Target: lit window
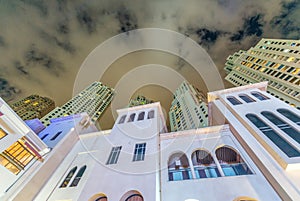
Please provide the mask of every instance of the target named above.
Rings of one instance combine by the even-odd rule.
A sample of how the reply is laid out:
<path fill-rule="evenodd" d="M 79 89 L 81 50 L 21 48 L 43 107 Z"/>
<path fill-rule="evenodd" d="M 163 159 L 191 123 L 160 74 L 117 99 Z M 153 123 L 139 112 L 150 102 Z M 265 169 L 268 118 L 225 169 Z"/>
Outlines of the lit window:
<path fill-rule="evenodd" d="M 1 139 L 7 135 L 7 134 L 0 126 L 0 139 Z"/>
<path fill-rule="evenodd" d="M 71 184 L 70 187 L 76 187 L 78 184 L 84 173 L 86 169 L 86 165 L 84 165 L 84 166 L 80 168 L 74 179 Z"/>
<path fill-rule="evenodd" d="M 118 160 L 118 159 L 122 146 L 117 146 L 119 147 L 113 147 L 109 156 L 108 160 L 106 164 L 116 164 Z"/>
<path fill-rule="evenodd" d="M 27 166 L 35 156 L 27 149 L 24 142 L 22 141 L 18 141 L 16 142 L 0 154 L 0 164 L 2 165 L 15 174 L 17 174 Z"/>
<path fill-rule="evenodd" d="M 290 57 L 285 61 L 289 62 L 293 62 L 295 59 L 295 57 Z"/>
<path fill-rule="evenodd" d="M 75 167 L 71 169 L 66 177 L 60 186 L 60 188 L 64 188 L 67 187 L 70 181 L 75 173 L 77 169 L 76 165 Z"/>
<path fill-rule="evenodd" d="M 270 140 L 280 149 L 289 157 L 298 157 L 300 156 L 300 152 L 292 146 L 283 138 L 276 132 L 264 122 L 257 116 L 254 114 L 247 114 L 246 116 L 262 133 Z"/>
<path fill-rule="evenodd" d="M 135 145 L 135 149 L 134 154 L 133 161 L 143 161 L 144 159 L 146 147 L 146 143 L 140 143 L 142 144 L 137 144 Z"/>

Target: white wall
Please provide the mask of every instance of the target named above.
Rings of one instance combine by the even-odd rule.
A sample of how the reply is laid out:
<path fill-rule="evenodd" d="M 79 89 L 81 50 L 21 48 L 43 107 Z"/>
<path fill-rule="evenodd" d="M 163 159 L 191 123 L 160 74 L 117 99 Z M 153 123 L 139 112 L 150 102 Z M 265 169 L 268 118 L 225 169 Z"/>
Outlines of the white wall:
<path fill-rule="evenodd" d="M 161 147 L 161 166 L 162 200 L 178 200 L 195 199 L 208 201 L 221 200 L 233 200 L 240 196 L 246 196 L 261 200 L 281 200 L 278 196 L 240 145 L 227 127 L 220 126 L 220 127 L 201 128 L 201 129 L 179 132 L 178 133 L 166 134 L 162 136 Z M 231 176 L 212 178 L 206 178 L 175 181 L 168 181 L 168 158 L 174 153 L 180 151 L 184 152 L 188 158 L 191 158 L 191 154 L 198 149 L 204 149 L 210 151 L 213 158 L 216 158 L 215 151 L 219 146 L 227 145 L 237 150 L 254 174 L 248 175 Z"/>

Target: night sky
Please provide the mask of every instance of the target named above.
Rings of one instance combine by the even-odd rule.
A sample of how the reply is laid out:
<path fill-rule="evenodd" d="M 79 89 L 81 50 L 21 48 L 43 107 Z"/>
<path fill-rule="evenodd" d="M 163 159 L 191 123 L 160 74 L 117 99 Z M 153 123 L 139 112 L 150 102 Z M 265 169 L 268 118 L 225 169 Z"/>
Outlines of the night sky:
<path fill-rule="evenodd" d="M 136 29 L 149 28 L 160 28 L 175 31 L 191 38 L 207 51 L 217 67 L 222 78 L 225 76 L 223 69 L 227 56 L 241 49 L 246 50 L 253 46 L 262 38 L 299 39 L 300 29 L 300 1 L 288 0 L 253 0 L 249 1 L 241 0 L 155 0 L 148 1 L 138 0 L 118 1 L 106 0 L 102 1 L 98 0 L 52 0 L 48 1 L 30 0 L 0 0 L 0 71 L 1 97 L 10 102 L 32 94 L 47 96 L 55 100 L 57 106 L 61 105 L 70 99 L 73 95 L 74 85 L 77 74 L 84 60 L 94 48 L 113 36 Z M 120 58 L 111 65 L 99 80 L 112 87 L 129 71 L 146 64 L 158 64 L 170 67 L 199 89 L 206 93 L 208 89 L 201 79 L 201 75 L 196 75 L 188 63 L 174 55 L 162 51 L 147 50 L 131 53 Z M 132 96 L 139 93 L 157 101 L 161 101 L 164 108 L 167 111 L 171 101 L 173 92 L 156 83 L 141 87 L 137 86 L 137 90 Z M 102 128 L 110 128 L 113 121 L 110 108 L 103 117 Z M 228 83 L 224 82 L 224 87 L 231 87 Z M 124 104 L 129 100 L 123 100 Z"/>

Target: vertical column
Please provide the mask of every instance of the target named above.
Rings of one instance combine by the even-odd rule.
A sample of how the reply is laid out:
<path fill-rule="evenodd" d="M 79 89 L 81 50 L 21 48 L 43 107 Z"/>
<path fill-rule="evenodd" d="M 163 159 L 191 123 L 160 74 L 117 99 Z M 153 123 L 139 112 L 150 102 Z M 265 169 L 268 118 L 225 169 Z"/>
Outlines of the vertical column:
<path fill-rule="evenodd" d="M 196 179 L 196 176 L 193 164 L 191 158 L 192 157 L 186 157 L 188 158 L 188 162 L 190 167 L 193 179 Z"/>
<path fill-rule="evenodd" d="M 222 177 L 226 176 L 225 175 L 218 160 L 214 153 L 211 154 L 217 167 L 219 172 Z"/>

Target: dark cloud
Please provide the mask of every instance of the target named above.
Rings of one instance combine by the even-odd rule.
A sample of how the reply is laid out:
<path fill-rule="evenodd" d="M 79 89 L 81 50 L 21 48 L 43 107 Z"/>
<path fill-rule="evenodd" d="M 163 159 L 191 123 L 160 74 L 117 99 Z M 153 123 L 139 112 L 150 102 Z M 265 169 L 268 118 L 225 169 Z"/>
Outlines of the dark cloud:
<path fill-rule="evenodd" d="M 281 13 L 277 16 L 273 17 L 270 23 L 273 28 L 279 28 L 279 30 L 285 37 L 289 35 L 289 38 L 298 39 L 300 35 L 299 18 L 299 11 L 300 7 L 299 5 L 299 1 L 294 1 L 287 3 L 283 3 Z"/>
<path fill-rule="evenodd" d="M 29 73 L 26 69 L 24 65 L 22 65 L 20 61 L 15 61 L 14 64 L 15 67 L 18 71 L 19 72 L 24 75 L 28 75 Z"/>
<path fill-rule="evenodd" d="M 198 36 L 200 40 L 199 42 L 200 44 L 205 43 L 212 44 L 210 43 L 215 43 L 215 42 L 218 38 L 222 32 L 217 30 L 210 30 L 205 28 L 201 28 L 197 30 L 196 33 Z"/>
<path fill-rule="evenodd" d="M 90 8 L 85 5 L 80 5 L 76 10 L 77 13 L 76 14 L 77 20 L 82 27 L 90 34 L 95 32 L 96 30 L 96 23 L 93 17 L 92 13 L 93 13 L 91 8 Z"/>
<path fill-rule="evenodd" d="M 72 54 L 75 53 L 75 48 L 71 43 L 71 42 L 66 39 L 58 39 L 58 37 L 51 35 L 48 33 L 44 31 L 42 31 L 41 30 L 40 35 L 43 39 L 49 43 L 52 43 L 63 49 L 65 51 Z"/>
<path fill-rule="evenodd" d="M 64 21 L 65 22 L 59 22 L 57 26 L 57 29 L 56 29 L 58 33 L 63 34 L 69 34 L 70 33 L 70 29 L 68 23 Z"/>
<path fill-rule="evenodd" d="M 27 52 L 26 50 L 25 57 L 26 62 L 25 66 L 41 66 L 45 67 L 48 71 L 48 72 L 52 73 L 57 76 L 64 70 L 61 62 L 58 61 L 54 59 L 54 58 L 47 54 L 38 50 L 33 44 L 32 46 Z"/>
<path fill-rule="evenodd" d="M 5 78 L 1 77 L 0 78 L 0 97 L 4 99 L 5 101 L 9 101 L 13 99 L 14 98 L 16 94 L 20 93 L 20 90 L 13 86 L 11 86 L 9 82 Z"/>
<path fill-rule="evenodd" d="M 196 42 L 204 47 L 204 48 L 209 49 L 210 47 L 210 46 L 214 45 L 217 40 L 222 36 L 226 34 L 226 32 L 221 30 L 212 29 L 204 28 L 197 28 L 189 26 L 186 27 L 188 28 L 185 28 L 179 27 L 178 30 L 180 32 L 188 37 L 190 37 L 197 41 Z"/>
<path fill-rule="evenodd" d="M 259 37 L 260 36 L 263 34 L 263 24 L 264 26 L 263 18 L 261 14 L 256 14 L 258 15 L 255 15 L 245 19 L 243 24 L 242 28 L 235 33 L 230 37 L 231 41 L 239 41 L 243 39 L 248 36 L 252 36 L 254 35 Z"/>
<path fill-rule="evenodd" d="M 125 7 L 121 6 L 118 11 L 116 16 L 119 22 L 120 26 L 119 33 L 126 32 L 133 30 L 138 28 L 137 19 L 135 15 L 127 9 Z"/>

